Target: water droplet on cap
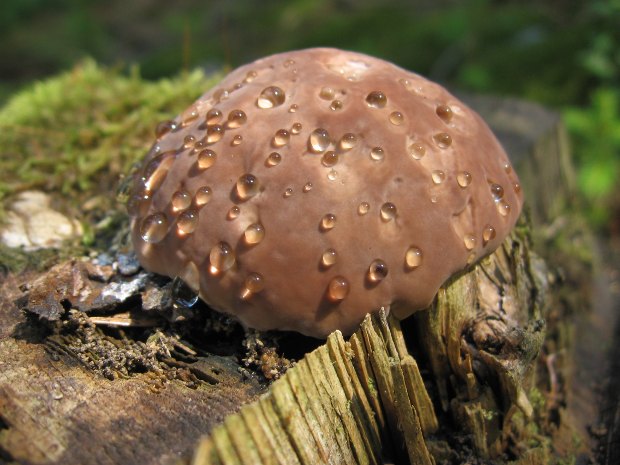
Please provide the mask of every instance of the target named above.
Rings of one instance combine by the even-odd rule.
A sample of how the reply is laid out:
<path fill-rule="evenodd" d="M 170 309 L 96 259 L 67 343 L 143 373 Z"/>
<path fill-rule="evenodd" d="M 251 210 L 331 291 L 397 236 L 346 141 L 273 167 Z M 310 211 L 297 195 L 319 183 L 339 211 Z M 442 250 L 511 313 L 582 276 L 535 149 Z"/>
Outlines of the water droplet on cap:
<path fill-rule="evenodd" d="M 155 192 L 163 183 L 167 176 L 168 172 L 174 161 L 175 157 L 175 152 L 164 152 L 156 157 L 147 164 L 143 171 L 144 187 L 147 192 Z"/>
<path fill-rule="evenodd" d="M 173 193 L 171 200 L 172 208 L 174 212 L 178 212 L 187 209 L 191 204 L 192 199 L 190 194 L 186 191 L 177 191 Z"/>
<path fill-rule="evenodd" d="M 434 184 L 440 184 L 444 181 L 446 176 L 444 172 L 440 170 L 433 170 L 431 174 L 432 180 Z"/>
<path fill-rule="evenodd" d="M 257 75 L 256 71 L 249 71 L 244 79 L 244 82 L 247 83 L 251 82 L 255 79 Z"/>
<path fill-rule="evenodd" d="M 449 147 L 452 143 L 452 139 L 450 135 L 444 132 L 433 135 L 433 138 L 435 142 L 440 148 L 445 149 Z"/>
<path fill-rule="evenodd" d="M 327 176 L 328 180 L 333 181 L 335 181 L 338 177 L 338 172 L 334 169 L 332 169 L 328 172 Z"/>
<path fill-rule="evenodd" d="M 237 128 L 243 125 L 247 120 L 247 116 L 242 110 L 236 109 L 230 112 L 228 116 L 227 127 L 230 128 Z"/>
<path fill-rule="evenodd" d="M 196 140 L 194 136 L 192 135 L 188 135 L 184 137 L 183 145 L 183 149 L 187 149 L 193 146 Z"/>
<path fill-rule="evenodd" d="M 515 192 L 516 193 L 520 193 L 521 191 L 521 187 L 519 183 L 518 182 L 514 182 L 513 185 L 513 189 Z"/>
<path fill-rule="evenodd" d="M 337 257 L 337 252 L 332 248 L 328 248 L 330 249 L 325 250 L 322 255 L 321 258 L 321 265 L 326 268 L 328 268 L 332 266 L 336 263 Z"/>
<path fill-rule="evenodd" d="M 208 186 L 201 186 L 196 192 L 194 196 L 194 202 L 197 207 L 201 207 L 208 203 L 211 199 L 212 195 L 212 189 Z"/>
<path fill-rule="evenodd" d="M 266 162 L 268 166 L 275 166 L 281 162 L 282 158 L 280 154 L 276 152 L 272 152 L 267 158 Z"/>
<path fill-rule="evenodd" d="M 245 242 L 251 245 L 256 244 L 262 241 L 265 235 L 265 230 L 262 224 L 258 223 L 254 223 L 249 225 L 246 229 L 244 233 Z"/>
<path fill-rule="evenodd" d="M 279 106 L 283 104 L 285 100 L 285 92 L 280 88 L 276 86 L 269 86 L 262 90 L 262 91 L 258 98 L 256 103 L 258 107 L 263 109 L 267 109 Z"/>
<path fill-rule="evenodd" d="M 483 239 L 483 245 L 486 245 L 489 241 L 494 239 L 496 236 L 496 231 L 494 227 L 488 224 L 484 227 L 482 235 Z"/>
<path fill-rule="evenodd" d="M 320 225 L 322 230 L 326 230 L 324 231 L 330 230 L 335 226 L 336 220 L 336 216 L 333 214 L 329 213 L 325 215 L 324 215 L 322 219 L 321 218 L 321 223 Z"/>
<path fill-rule="evenodd" d="M 290 138 L 290 134 L 288 130 L 284 129 L 279 129 L 275 134 L 272 140 L 272 145 L 275 147 L 280 147 L 284 146 L 289 143 Z"/>
<path fill-rule="evenodd" d="M 321 161 L 324 166 L 329 167 L 334 166 L 338 161 L 339 157 L 337 153 L 333 151 L 326 151 L 322 157 Z"/>
<path fill-rule="evenodd" d="M 369 107 L 376 108 L 384 108 L 387 103 L 387 97 L 383 92 L 379 91 L 374 91 L 367 94 L 366 101 Z"/>
<path fill-rule="evenodd" d="M 296 135 L 300 133 L 302 129 L 302 124 L 298 122 L 297 122 L 293 124 L 291 128 L 291 133 L 294 135 Z"/>
<path fill-rule="evenodd" d="M 205 120 L 208 126 L 215 123 L 219 121 L 222 117 L 222 113 L 219 109 L 213 108 L 206 113 Z"/>
<path fill-rule="evenodd" d="M 289 108 L 289 113 L 294 113 L 298 110 L 299 106 L 296 104 L 292 104 Z"/>
<path fill-rule="evenodd" d="M 499 200 L 497 203 L 497 209 L 501 216 L 507 216 L 510 212 L 511 208 L 509 204 L 503 200 Z"/>
<path fill-rule="evenodd" d="M 384 149 L 381 147 L 375 147 L 371 149 L 370 154 L 371 159 L 375 161 L 381 161 L 384 159 L 385 153 Z"/>
<path fill-rule="evenodd" d="M 333 111 L 337 111 L 342 109 L 343 107 L 343 103 L 341 100 L 335 99 L 330 104 L 329 108 Z"/>
<path fill-rule="evenodd" d="M 227 214 L 227 218 L 228 220 L 232 220 L 237 219 L 241 211 L 239 207 L 235 205 L 236 206 L 231 207 Z"/>
<path fill-rule="evenodd" d="M 384 261 L 380 259 L 375 259 L 371 264 L 368 270 L 368 274 L 367 275 L 370 282 L 376 283 L 384 279 L 388 274 L 388 269 L 387 265 Z"/>
<path fill-rule="evenodd" d="M 404 121 L 404 117 L 402 113 L 398 111 L 393 111 L 389 116 L 389 120 L 392 124 L 397 125 L 401 125 Z"/>
<path fill-rule="evenodd" d="M 358 214 L 361 216 L 366 215 L 368 212 L 370 208 L 370 204 L 367 202 L 361 202 L 358 207 Z"/>
<path fill-rule="evenodd" d="M 205 149 L 198 154 L 196 162 L 199 169 L 201 170 L 205 170 L 211 167 L 215 162 L 217 158 L 217 153 L 209 149 Z"/>
<path fill-rule="evenodd" d="M 465 171 L 462 171 L 457 174 L 456 178 L 457 182 L 460 187 L 464 188 L 470 185 L 472 178 L 472 177 L 470 173 Z"/>
<path fill-rule="evenodd" d="M 310 134 L 308 142 L 310 150 L 315 153 L 321 153 L 326 150 L 330 143 L 330 139 L 329 134 L 326 130 L 321 128 L 317 128 Z"/>
<path fill-rule="evenodd" d="M 181 118 L 183 127 L 188 125 L 193 121 L 197 119 L 199 115 L 197 107 L 194 105 L 192 105 L 182 113 Z"/>
<path fill-rule="evenodd" d="M 187 235 L 193 233 L 197 225 L 198 221 L 198 212 L 190 209 L 191 210 L 186 210 L 179 215 L 177 219 L 177 230 L 180 235 Z"/>
<path fill-rule="evenodd" d="M 244 299 L 250 298 L 252 294 L 260 293 L 263 290 L 265 285 L 263 275 L 254 272 L 249 274 L 246 278 L 244 282 L 244 288 L 241 294 L 241 298 Z"/>
<path fill-rule="evenodd" d="M 309 182 L 305 184 L 303 188 L 303 192 L 305 193 L 309 192 L 312 188 L 313 186 L 311 182 Z"/>
<path fill-rule="evenodd" d="M 163 121 L 159 123 L 156 127 L 155 132 L 157 139 L 160 139 L 169 132 L 173 131 L 177 129 L 177 124 L 175 121 L 169 120 L 167 121 Z"/>
<path fill-rule="evenodd" d="M 243 140 L 243 137 L 240 135 L 235 135 L 231 141 L 231 145 L 233 146 L 237 146 L 241 144 Z"/>
<path fill-rule="evenodd" d="M 420 266 L 422 262 L 422 251 L 417 247 L 411 245 L 406 252 L 405 257 L 405 264 L 408 269 L 412 269 L 416 268 Z"/>
<path fill-rule="evenodd" d="M 240 199 L 245 200 L 257 194 L 259 190 L 259 183 L 257 178 L 252 174 L 244 174 L 237 179 L 236 187 L 237 193 Z"/>
<path fill-rule="evenodd" d="M 453 116 L 453 112 L 451 108 L 447 105 L 437 105 L 436 112 L 437 116 L 445 123 L 447 124 L 451 121 Z"/>
<path fill-rule="evenodd" d="M 209 257 L 211 266 L 212 273 L 223 272 L 229 270 L 234 265 L 236 260 L 234 252 L 231 246 L 227 243 L 222 241 L 217 244 L 211 249 Z"/>
<path fill-rule="evenodd" d="M 284 194 L 283 192 L 283 197 L 286 198 L 291 197 L 293 194 L 293 190 L 290 186 L 289 188 L 286 188 Z"/>
<path fill-rule="evenodd" d="M 344 277 L 340 276 L 335 276 L 330 282 L 328 286 L 327 292 L 327 296 L 330 300 L 335 302 L 340 301 L 346 298 L 350 290 L 350 287 L 348 282 Z"/>
<path fill-rule="evenodd" d="M 500 201 L 503 197 L 504 195 L 504 191 L 503 187 L 498 184 L 495 183 L 491 183 L 490 186 L 491 193 L 494 200 L 496 202 Z"/>
<path fill-rule="evenodd" d="M 319 93 L 319 97 L 322 99 L 327 100 L 333 99 L 335 95 L 335 91 L 333 88 L 329 87 L 322 87 Z"/>
<path fill-rule="evenodd" d="M 224 133 L 224 127 L 218 124 L 207 126 L 205 141 L 209 144 L 213 144 L 219 141 L 223 137 Z"/>
<path fill-rule="evenodd" d="M 472 250 L 475 246 L 475 241 L 476 243 L 475 237 L 471 234 L 466 234 L 463 239 L 464 243 L 465 246 L 467 250 Z"/>
<path fill-rule="evenodd" d="M 355 134 L 351 133 L 345 133 L 341 138 L 339 144 L 339 148 L 344 151 L 346 151 L 350 150 L 356 145 L 357 141 L 357 137 Z"/>
<path fill-rule="evenodd" d="M 420 143 L 416 142 L 409 145 L 409 152 L 412 157 L 417 160 L 419 160 L 425 156 L 426 150 L 424 146 Z"/>
<path fill-rule="evenodd" d="M 140 228 L 140 235 L 144 241 L 151 244 L 160 242 L 166 236 L 168 229 L 168 221 L 166 216 L 163 212 L 158 212 L 143 218 Z"/>
<path fill-rule="evenodd" d="M 380 215 L 383 221 L 387 222 L 394 219 L 395 218 L 397 213 L 397 209 L 395 205 L 394 204 L 390 202 L 386 202 L 381 206 L 380 211 Z"/>

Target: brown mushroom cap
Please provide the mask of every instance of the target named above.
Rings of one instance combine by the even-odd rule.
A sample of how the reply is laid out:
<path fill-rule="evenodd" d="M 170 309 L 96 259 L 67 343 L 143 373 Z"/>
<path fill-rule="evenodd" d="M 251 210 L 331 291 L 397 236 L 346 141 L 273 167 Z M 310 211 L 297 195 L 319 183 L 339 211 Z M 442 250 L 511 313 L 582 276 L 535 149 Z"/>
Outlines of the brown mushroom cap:
<path fill-rule="evenodd" d="M 236 69 L 175 120 L 158 125 L 158 139 L 137 174 L 128 207 L 133 219 L 133 241 L 141 263 L 149 270 L 172 277 L 180 276 L 213 308 L 231 314 L 248 326 L 260 329 L 293 330 L 321 338 L 337 328 L 347 334 L 353 332 L 365 314 L 389 306 L 401 318 L 430 305 L 440 286 L 453 274 L 497 248 L 513 226 L 523 205 L 519 182 L 502 147 L 478 115 L 437 84 L 380 59 L 341 50 L 322 48 L 276 54 Z"/>

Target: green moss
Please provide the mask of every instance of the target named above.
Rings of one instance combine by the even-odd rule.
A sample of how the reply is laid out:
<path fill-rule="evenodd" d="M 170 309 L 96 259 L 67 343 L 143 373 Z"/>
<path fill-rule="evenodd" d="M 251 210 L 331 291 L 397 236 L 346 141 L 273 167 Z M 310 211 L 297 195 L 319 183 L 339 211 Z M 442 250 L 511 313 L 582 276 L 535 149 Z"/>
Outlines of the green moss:
<path fill-rule="evenodd" d="M 140 159 L 153 141 L 153 129 L 157 122 L 174 116 L 212 86 L 222 76 L 207 76 L 199 70 L 154 82 L 143 80 L 135 67 L 126 73 L 119 69 L 102 68 L 91 60 L 86 60 L 70 71 L 32 85 L 13 96 L 0 111 L 0 201 L 18 191 L 34 188 L 50 192 L 61 192 L 77 206 L 86 199 L 99 195 L 111 200 L 121 174 L 128 171 L 131 164 Z"/>

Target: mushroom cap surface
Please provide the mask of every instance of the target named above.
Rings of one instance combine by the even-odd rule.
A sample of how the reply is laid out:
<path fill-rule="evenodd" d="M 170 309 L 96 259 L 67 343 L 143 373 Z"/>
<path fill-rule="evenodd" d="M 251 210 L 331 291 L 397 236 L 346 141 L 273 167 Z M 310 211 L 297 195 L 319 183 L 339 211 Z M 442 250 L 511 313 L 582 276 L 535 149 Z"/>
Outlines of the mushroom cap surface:
<path fill-rule="evenodd" d="M 514 225 L 524 202 L 518 180 L 503 149 L 482 118 L 439 85 L 385 61 L 361 54 L 326 47 L 272 55 L 236 69 L 174 120 L 157 126 L 157 140 L 135 176 L 128 207 L 132 220 L 132 239 L 140 261 L 150 271 L 183 279 L 211 307 L 234 316 L 245 325 L 262 330 L 292 330 L 322 338 L 337 328 L 347 335 L 353 332 L 366 314 L 388 306 L 400 319 L 429 306 L 441 285 L 454 274 L 497 248 Z"/>

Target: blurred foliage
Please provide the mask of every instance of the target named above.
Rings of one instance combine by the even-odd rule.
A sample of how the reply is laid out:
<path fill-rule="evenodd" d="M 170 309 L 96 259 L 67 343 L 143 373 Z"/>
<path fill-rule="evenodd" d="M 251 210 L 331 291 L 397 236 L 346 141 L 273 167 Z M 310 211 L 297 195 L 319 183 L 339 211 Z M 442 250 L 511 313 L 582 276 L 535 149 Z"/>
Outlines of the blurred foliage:
<path fill-rule="evenodd" d="M 188 0 L 168 3 L 161 0 L 3 0 L 0 4 L 0 101 L 23 83 L 67 69 L 88 56 L 105 65 L 115 67 L 136 63 L 145 78 L 156 79 L 199 67 L 209 72 L 234 67 L 263 55 L 291 49 L 315 46 L 335 46 L 379 56 L 453 87 L 466 91 L 518 96 L 565 110 L 581 171 L 580 186 L 593 207 L 605 206 L 591 216 L 600 225 L 606 221 L 620 190 L 610 181 L 618 177 L 618 145 L 614 138 L 619 116 L 617 110 L 620 81 L 620 0 L 472 0 L 464 3 L 453 0 L 253 0 Z"/>

